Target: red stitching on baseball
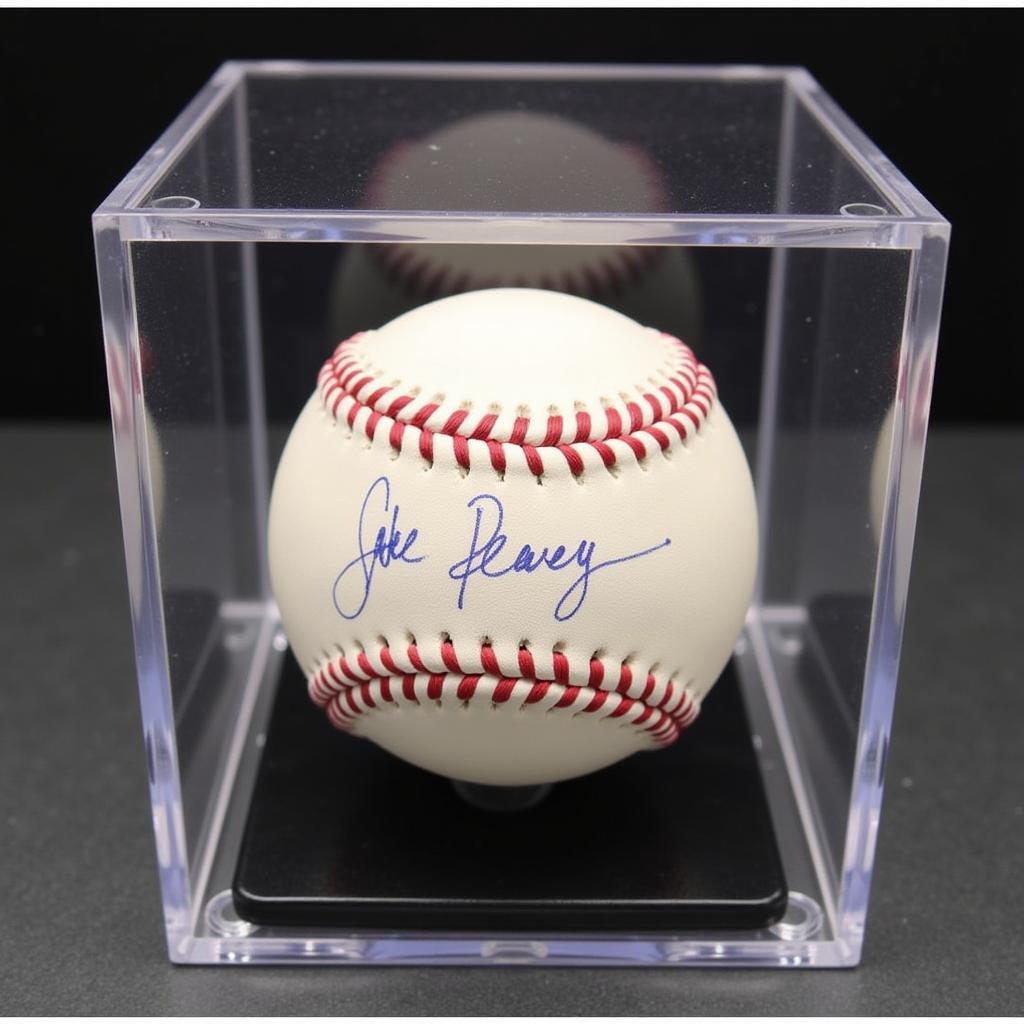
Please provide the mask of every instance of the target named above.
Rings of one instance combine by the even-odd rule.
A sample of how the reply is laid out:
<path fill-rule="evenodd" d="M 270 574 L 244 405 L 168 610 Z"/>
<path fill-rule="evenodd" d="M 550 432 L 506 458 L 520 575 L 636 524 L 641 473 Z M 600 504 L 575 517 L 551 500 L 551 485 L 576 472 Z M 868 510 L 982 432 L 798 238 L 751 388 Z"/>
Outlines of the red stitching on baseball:
<path fill-rule="evenodd" d="M 671 678 L 659 681 L 654 672 L 646 673 L 641 693 L 631 692 L 637 688 L 636 674 L 626 660 L 617 664 L 617 671 L 608 671 L 615 663 L 594 654 L 584 668 L 561 650 L 551 650 L 550 668 L 542 657 L 542 666 L 524 643 L 515 653 L 516 673 L 502 668 L 492 645 L 485 640 L 471 656 L 460 657 L 451 638 L 443 638 L 435 653 L 425 658 L 415 640 L 407 645 L 404 657 L 409 667 L 400 666 L 392 648 L 385 643 L 373 653 L 361 649 L 351 658 L 342 652 L 310 674 L 308 687 L 312 700 L 327 713 L 329 719 L 338 729 L 351 729 L 357 717 L 401 702 L 444 701 L 447 681 L 456 680 L 453 697 L 464 705 L 481 698 L 495 705 L 511 702 L 521 684 L 529 684 L 529 690 L 522 695 L 521 706 L 551 701 L 546 712 L 568 710 L 575 715 L 604 713 L 603 717 L 623 719 L 630 725 L 647 733 L 656 745 L 670 744 L 699 714 L 699 706 L 685 687 Z M 493 681 L 493 687 L 480 685 L 485 680 Z"/>
<path fill-rule="evenodd" d="M 522 446 L 526 435 L 530 425 L 530 419 L 519 415 L 516 419 L 507 443 L 517 446 Z"/>
<path fill-rule="evenodd" d="M 504 678 L 499 681 L 492 694 L 491 700 L 494 704 L 507 702 L 511 696 L 515 685 L 518 680 L 511 678 Z"/>
<path fill-rule="evenodd" d="M 453 460 L 465 472 L 471 469 L 474 452 L 486 458 L 497 473 L 504 475 L 508 466 L 507 448 L 520 449 L 529 472 L 539 478 L 545 474 L 545 454 L 558 452 L 572 475 L 579 478 L 586 470 L 585 452 L 594 451 L 608 470 L 628 451 L 638 462 L 646 458 L 651 441 L 662 451 L 668 451 L 676 435 L 683 442 L 701 428 L 714 403 L 716 391 L 711 372 L 698 362 L 688 346 L 669 335 L 663 335 L 674 352 L 674 365 L 668 375 L 669 382 L 641 395 L 643 403 L 625 399 L 626 424 L 620 410 L 610 405 L 604 408 L 604 425 L 587 411 L 576 411 L 574 422 L 553 411 L 535 427 L 530 416 L 516 415 L 506 439 L 495 436 L 500 416 L 491 410 L 475 418 L 463 407 L 446 414 L 442 421 L 428 425 L 441 410 L 441 404 L 433 400 L 420 405 L 414 395 L 393 395 L 394 387 L 384 386 L 362 368 L 352 349 L 365 335 L 364 331 L 340 343 L 318 375 L 318 389 L 328 414 L 373 440 L 379 427 L 386 426 L 388 442 L 394 451 L 402 453 L 406 429 L 418 431 L 418 453 L 429 465 L 435 461 L 435 437 L 450 438 Z M 535 443 L 526 441 L 528 437 L 539 438 Z"/>
<path fill-rule="evenodd" d="M 534 684 L 524 702 L 526 704 L 536 703 L 544 699 L 547 694 L 551 683 L 544 681 L 534 683 Z"/>
<path fill-rule="evenodd" d="M 590 414 L 584 411 L 578 411 L 576 415 L 577 427 L 577 431 L 574 439 L 574 443 L 578 443 L 589 439 L 592 431 L 592 424 Z"/>

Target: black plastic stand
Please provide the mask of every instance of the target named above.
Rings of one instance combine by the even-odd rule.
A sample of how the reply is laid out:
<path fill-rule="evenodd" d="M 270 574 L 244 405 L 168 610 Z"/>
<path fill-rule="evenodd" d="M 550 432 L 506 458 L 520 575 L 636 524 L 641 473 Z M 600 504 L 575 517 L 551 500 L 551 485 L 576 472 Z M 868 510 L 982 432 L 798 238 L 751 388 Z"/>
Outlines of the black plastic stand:
<path fill-rule="evenodd" d="M 478 808 L 481 798 L 493 806 L 491 787 L 467 787 L 407 765 L 368 742 L 336 732 L 307 698 L 302 673 L 289 657 L 281 678 L 232 888 L 238 914 L 255 923 L 281 926 L 427 930 L 538 931 L 605 930 L 623 932 L 763 927 L 779 919 L 785 910 L 787 890 L 740 692 L 731 666 L 716 686 L 696 724 L 667 750 L 636 755 L 601 772 L 554 785 L 548 793 L 506 791 L 507 799 L 529 805 L 504 814 Z"/>

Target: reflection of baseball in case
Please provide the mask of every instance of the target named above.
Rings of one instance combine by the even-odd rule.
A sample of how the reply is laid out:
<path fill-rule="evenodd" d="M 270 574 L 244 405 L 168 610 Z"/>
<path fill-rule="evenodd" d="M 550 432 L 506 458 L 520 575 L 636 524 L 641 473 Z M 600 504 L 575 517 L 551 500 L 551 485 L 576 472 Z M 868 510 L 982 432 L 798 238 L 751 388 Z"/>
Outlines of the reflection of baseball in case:
<path fill-rule="evenodd" d="M 673 209 L 664 174 L 654 158 L 639 145 L 618 143 L 567 117 L 522 110 L 498 110 L 463 118 L 427 135 L 397 143 L 379 158 L 367 181 L 364 205 L 371 209 L 490 209 L 499 195 L 504 209 L 537 210 L 558 203 L 561 210 L 662 211 Z M 642 322 L 657 322 L 691 339 L 701 331 L 701 287 L 690 248 L 628 244 L 461 244 L 409 241 L 344 245 L 332 285 L 329 326 L 343 330 L 382 324 L 413 305 L 466 291 L 502 287 L 540 288 L 572 293 L 610 304 Z"/>
<path fill-rule="evenodd" d="M 603 767 L 639 750 L 670 743 L 690 721 L 730 655 L 749 603 L 756 559 L 756 513 L 748 465 L 709 373 L 682 342 L 584 299 L 527 288 L 470 292 L 418 308 L 377 331 L 356 335 L 338 346 L 292 432 L 277 470 L 270 510 L 270 569 L 286 632 L 316 700 L 333 722 L 431 771 L 476 783 L 518 785 L 556 781 Z"/>

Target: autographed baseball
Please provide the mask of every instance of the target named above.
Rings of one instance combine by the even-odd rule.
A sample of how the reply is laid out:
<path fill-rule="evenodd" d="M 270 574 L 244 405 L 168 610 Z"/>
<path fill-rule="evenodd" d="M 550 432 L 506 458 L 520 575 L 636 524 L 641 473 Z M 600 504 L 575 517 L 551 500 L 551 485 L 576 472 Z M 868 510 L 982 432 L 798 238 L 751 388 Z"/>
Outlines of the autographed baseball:
<path fill-rule="evenodd" d="M 701 702 L 730 656 L 751 598 L 757 547 L 756 510 L 747 461 L 709 373 L 683 342 L 590 301 L 556 292 L 507 288 L 470 292 L 430 303 L 341 343 L 321 371 L 316 390 L 298 418 L 279 463 L 270 507 L 269 552 L 272 582 L 290 644 L 308 679 L 310 695 L 337 727 L 367 738 L 417 766 L 457 779 L 492 785 L 535 785 L 585 774 L 639 751 L 669 744 L 696 718 Z"/>

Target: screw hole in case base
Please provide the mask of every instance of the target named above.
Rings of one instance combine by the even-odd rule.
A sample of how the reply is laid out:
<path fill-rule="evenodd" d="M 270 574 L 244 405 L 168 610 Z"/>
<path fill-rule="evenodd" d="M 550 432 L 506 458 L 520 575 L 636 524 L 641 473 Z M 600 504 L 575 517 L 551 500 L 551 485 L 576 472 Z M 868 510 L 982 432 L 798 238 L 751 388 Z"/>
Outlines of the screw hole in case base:
<path fill-rule="evenodd" d="M 888 211 L 883 207 L 879 205 L 870 203 L 849 203 L 841 206 L 839 211 L 841 215 L 853 217 L 869 217 L 884 216 L 888 215 Z"/>
<path fill-rule="evenodd" d="M 198 209 L 201 205 L 199 200 L 192 197 L 186 196 L 171 195 L 158 198 L 151 203 L 151 208 L 168 209 Z"/>
<path fill-rule="evenodd" d="M 816 901 L 798 892 L 790 891 L 787 908 L 782 920 L 771 926 L 770 931 L 784 941 L 797 941 L 807 939 L 817 934 L 823 923 L 822 909 Z"/>
<path fill-rule="evenodd" d="M 211 898 L 206 908 L 205 916 L 207 925 L 213 933 L 220 936 L 238 938 L 247 937 L 251 935 L 257 930 L 257 926 L 239 917 L 235 908 L 231 891 L 225 890 Z"/>

